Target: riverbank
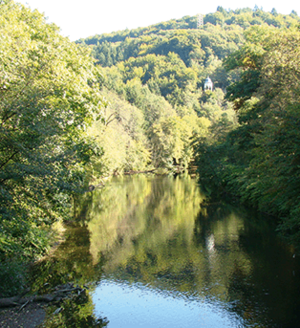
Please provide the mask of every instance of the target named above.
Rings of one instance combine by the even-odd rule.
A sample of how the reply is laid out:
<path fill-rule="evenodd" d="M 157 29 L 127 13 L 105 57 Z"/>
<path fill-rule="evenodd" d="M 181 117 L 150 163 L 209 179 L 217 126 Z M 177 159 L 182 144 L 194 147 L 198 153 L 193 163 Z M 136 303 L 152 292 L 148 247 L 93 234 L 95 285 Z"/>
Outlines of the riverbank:
<path fill-rule="evenodd" d="M 0 305 L 1 309 L 0 314 L 0 328 L 7 327 L 7 328 L 18 327 L 26 327 L 30 328 L 41 327 L 46 327 L 46 317 L 51 321 L 59 320 L 57 314 L 63 312 L 74 303 L 73 309 L 76 307 L 75 303 L 82 304 L 82 300 L 86 297 L 86 287 L 82 288 L 71 283 L 57 286 L 51 289 L 51 293 L 48 294 L 0 299 Z M 72 317 L 72 311 L 68 311 L 68 318 Z"/>
<path fill-rule="evenodd" d="M 25 328 L 29 328 L 42 327 L 43 322 L 45 321 L 47 304 L 43 302 L 28 302 L 25 306 L 25 304 L 13 307 L 6 307 L 0 308 L 0 328 L 16 328 L 20 327 Z M 52 226 L 52 230 L 51 237 L 49 236 L 51 240 L 51 247 L 46 256 L 51 256 L 59 246 L 65 239 L 64 232 L 65 234 L 65 228 L 62 223 L 58 222 Z M 26 275 L 27 274 L 23 273 L 24 277 L 24 281 Z M 41 261 L 44 257 L 40 259 L 37 261 Z M 21 289 L 26 287 L 22 286 L 21 285 Z M 28 266 L 24 264 L 24 268 Z"/>
<path fill-rule="evenodd" d="M 6 308 L 0 309 L 0 328 L 31 328 L 42 327 L 42 325 L 45 320 L 46 316 L 46 311 L 44 303 L 29 303 L 27 306 L 22 308 L 18 307 L 10 308 Z"/>

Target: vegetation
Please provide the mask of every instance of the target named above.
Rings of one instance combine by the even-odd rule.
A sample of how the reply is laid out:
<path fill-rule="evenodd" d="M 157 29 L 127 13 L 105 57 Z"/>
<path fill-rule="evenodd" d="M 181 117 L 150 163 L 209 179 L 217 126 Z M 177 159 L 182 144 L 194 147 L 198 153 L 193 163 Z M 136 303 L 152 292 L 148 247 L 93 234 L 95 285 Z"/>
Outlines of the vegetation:
<path fill-rule="evenodd" d="M 193 151 L 191 141 L 194 137 L 212 140 L 215 134 L 221 135 L 224 131 L 228 131 L 238 125 L 232 103 L 225 98 L 226 91 L 233 84 L 239 81 L 242 68 L 234 70 L 226 70 L 222 61 L 242 47 L 245 41 L 245 32 L 252 26 L 260 26 L 266 29 L 269 25 L 276 29 L 287 30 L 299 25 L 299 18 L 295 12 L 286 16 L 280 15 L 274 10 L 269 14 L 257 8 L 253 10 L 248 8 L 235 11 L 227 11 L 219 6 L 218 12 L 204 16 L 204 25 L 197 29 L 197 17 L 188 17 L 134 30 L 128 30 L 94 36 L 77 42 L 89 46 L 103 75 L 102 84 L 102 91 L 111 103 L 110 110 L 107 109 L 106 119 L 109 126 L 103 127 L 100 122 L 93 127 L 92 135 L 99 135 L 99 141 L 110 146 L 104 151 L 105 155 L 98 162 L 98 167 L 106 167 L 105 172 L 142 171 L 147 167 L 162 172 L 186 169 L 193 161 Z M 214 92 L 203 91 L 203 82 L 208 75 L 214 82 Z M 112 143 L 119 131 L 122 131 L 122 142 Z M 129 117 L 136 117 L 140 119 L 131 119 L 130 128 L 128 122 Z M 133 137 L 132 129 L 141 133 Z M 121 107 L 124 108 L 123 115 L 119 113 Z M 108 158 L 114 158 L 111 163 Z M 104 138 L 109 135 L 109 140 Z"/>
<path fill-rule="evenodd" d="M 193 160 L 195 155 L 201 181 L 208 192 L 218 190 L 230 193 L 248 204 L 281 218 L 280 230 L 298 243 L 300 238 L 299 219 L 299 154 L 298 149 L 299 73 L 299 16 L 294 12 L 285 16 L 277 13 L 274 8 L 269 14 L 258 8 L 227 11 L 219 7 L 217 12 L 204 16 L 204 25 L 197 29 L 197 17 L 188 17 L 134 30 L 94 36 L 80 42 L 90 46 L 97 65 L 101 66 L 104 78 L 102 87 L 116 93 L 141 111 L 144 118 L 144 148 L 149 150 L 150 164 L 157 169 L 171 170 L 188 167 Z M 214 90 L 203 92 L 203 82 L 208 75 L 214 81 Z M 194 154 L 191 147 L 191 139 L 194 139 Z"/>
<path fill-rule="evenodd" d="M 279 229 L 285 236 L 292 237 L 292 241 L 299 245 L 300 238 L 299 219 L 300 208 L 299 195 L 299 73 L 300 66 L 299 57 L 299 43 L 300 33 L 298 28 L 294 28 L 279 30 L 273 27 L 252 27 L 246 34 L 246 43 L 241 49 L 227 58 L 224 64 L 228 70 L 242 69 L 240 80 L 230 86 L 227 91 L 227 99 L 233 102 L 238 115 L 239 125 L 230 131 L 225 131 L 221 134 L 215 134 L 213 139 L 200 140 L 197 147 L 198 157 L 198 167 L 203 180 L 210 179 L 215 187 L 224 188 L 234 195 L 238 196 L 242 201 L 281 218 Z"/>
<path fill-rule="evenodd" d="M 10 262 L 14 259 L 15 287 L 21 270 L 18 261 L 30 260 L 45 253 L 49 246 L 49 232 L 54 222 L 70 219 L 73 199 L 85 190 L 90 182 L 96 184 L 104 177 L 125 172 L 155 170 L 160 173 L 181 172 L 193 164 L 196 157 L 201 179 L 208 188 L 223 188 L 247 202 L 282 218 L 281 230 L 299 240 L 299 132 L 299 18 L 295 12 L 285 16 L 275 12 L 267 13 L 257 8 L 225 11 L 221 6 L 215 13 L 204 16 L 204 26 L 197 28 L 197 17 L 186 17 L 135 30 L 128 30 L 95 36 L 74 43 L 59 35 L 57 26 L 47 23 L 42 15 L 10 0 L 1 0 L 0 5 L 0 124 L 0 278 L 3 282 Z M 203 84 L 208 75 L 214 81 L 213 91 L 203 91 Z M 3 294 L 7 287 L 0 286 Z"/>
<path fill-rule="evenodd" d="M 1 51 L 0 66 L 0 197 L 0 267 L 1 275 L 7 271 L 2 270 L 11 259 L 24 261 L 45 253 L 49 245 L 47 229 L 55 221 L 65 219 L 69 217 L 72 195 L 83 190 L 85 175 L 85 167 L 93 155 L 100 154 L 100 148 L 87 135 L 85 130 L 92 121 L 100 117 L 103 106 L 97 82 L 99 75 L 90 57 L 88 49 L 79 46 L 60 36 L 55 25 L 46 23 L 44 17 L 36 11 L 32 12 L 21 5 L 9 0 L 0 2 L 0 47 Z"/>

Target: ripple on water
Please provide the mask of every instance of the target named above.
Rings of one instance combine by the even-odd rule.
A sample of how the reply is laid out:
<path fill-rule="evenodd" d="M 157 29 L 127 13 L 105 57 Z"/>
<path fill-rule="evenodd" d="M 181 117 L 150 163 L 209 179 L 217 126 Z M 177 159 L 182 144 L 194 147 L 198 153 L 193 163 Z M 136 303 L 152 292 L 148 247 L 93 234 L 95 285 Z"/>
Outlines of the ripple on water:
<path fill-rule="evenodd" d="M 178 293 L 166 292 L 156 289 L 151 288 L 142 284 L 131 284 L 127 282 L 103 280 L 96 289 L 93 295 L 93 301 L 95 305 L 95 314 L 98 316 L 104 316 L 108 318 L 110 328 L 130 328 L 135 327 L 160 328 L 185 328 L 204 327 L 217 328 L 242 327 L 241 322 L 232 314 L 227 312 L 220 303 L 214 303 L 194 296 L 190 298 L 183 294 Z"/>

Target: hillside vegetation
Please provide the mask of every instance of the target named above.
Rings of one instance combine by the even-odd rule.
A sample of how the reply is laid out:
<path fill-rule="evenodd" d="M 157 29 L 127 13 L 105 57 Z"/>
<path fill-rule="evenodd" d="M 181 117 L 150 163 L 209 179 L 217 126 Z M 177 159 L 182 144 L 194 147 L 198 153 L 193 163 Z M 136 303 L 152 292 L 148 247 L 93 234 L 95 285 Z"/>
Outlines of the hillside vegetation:
<path fill-rule="evenodd" d="M 299 18 L 295 12 L 285 16 L 278 14 L 275 9 L 268 13 L 256 8 L 252 10 L 248 8 L 235 11 L 226 11 L 220 6 L 215 14 L 204 15 L 204 25 L 197 29 L 197 16 L 168 21 L 148 27 L 94 36 L 77 42 L 89 46 L 103 77 L 101 82 L 103 93 L 111 103 L 105 114 L 106 128 L 100 123 L 94 127 L 94 131 L 102 130 L 100 138 L 105 138 L 105 134 L 112 136 L 111 130 L 122 131 L 122 136 L 127 135 L 127 144 L 122 147 L 119 142 L 111 148 L 114 152 L 114 166 L 109 165 L 111 172 L 121 172 L 125 170 L 142 170 L 145 166 L 169 170 L 187 167 L 193 158 L 191 140 L 192 136 L 207 137 L 214 130 L 231 129 L 238 124 L 236 115 L 232 103 L 224 98 L 228 87 L 239 80 L 242 68 L 228 71 L 222 62 L 245 44 L 245 32 L 254 28 L 282 30 L 291 30 L 299 24 Z M 213 92 L 203 91 L 203 84 L 208 75 L 214 84 Z M 136 159 L 133 154 L 144 154 Z M 105 153 L 110 157 L 108 148 Z M 122 112 L 128 116 L 126 119 Z"/>
<path fill-rule="evenodd" d="M 209 138 L 199 139 L 197 146 L 197 161 L 202 182 L 213 189 L 225 190 L 238 197 L 245 202 L 275 216 L 280 218 L 279 231 L 293 240 L 295 245 L 300 243 L 300 192 L 299 188 L 300 168 L 300 105 L 299 101 L 300 97 L 300 35 L 299 28 L 294 28 L 279 30 L 275 28 L 256 27 L 246 32 L 246 42 L 240 50 L 226 59 L 225 66 L 230 70 L 242 70 L 239 80 L 227 88 L 227 99 L 232 101 L 237 112 L 239 125 L 228 133 L 217 134 L 214 130 Z"/>
<path fill-rule="evenodd" d="M 257 8 L 227 11 L 220 7 L 216 12 L 205 16 L 203 26 L 197 27 L 197 17 L 186 17 L 143 28 L 93 36 L 76 44 L 61 36 L 55 24 L 48 24 L 42 15 L 10 0 L 2 0 L 0 4 L 0 186 L 0 293 L 14 293 L 4 284 L 17 289 L 22 282 L 18 273 L 24 269 L 18 264 L 44 254 L 49 246 L 49 234 L 54 223 L 72 218 L 72 204 L 77 195 L 87 190 L 89 183 L 98 184 L 103 177 L 135 171 L 154 171 L 158 173 L 180 172 L 196 164 L 207 190 L 226 190 L 265 211 L 273 213 L 282 219 L 281 230 L 299 239 L 299 169 L 300 165 L 299 142 L 299 26 L 300 20 L 295 12 L 285 16 L 274 11 L 267 13 Z M 214 84 L 213 90 L 204 90 L 204 81 L 209 76 Z M 10 275 L 12 266 L 16 275 Z"/>
<path fill-rule="evenodd" d="M 130 103 L 134 113 L 141 113 L 139 120 L 134 120 L 141 133 L 140 137 L 133 137 L 126 147 L 113 155 L 126 156 L 130 160 L 115 162 L 114 171 L 137 170 L 149 166 L 161 170 L 175 171 L 187 167 L 196 161 L 203 186 L 210 193 L 216 190 L 233 194 L 243 201 L 281 219 L 280 231 L 298 242 L 300 237 L 299 228 L 300 207 L 299 188 L 299 66 L 299 17 L 294 11 L 289 15 L 278 14 L 275 9 L 268 13 L 258 8 L 227 11 L 220 7 L 215 13 L 204 15 L 204 25 L 197 28 L 197 17 L 186 17 L 135 30 L 128 30 L 94 36 L 77 42 L 86 44 L 92 48 L 92 53 L 103 75 L 102 90 L 111 100 L 110 116 L 115 109 L 116 130 L 123 128 L 131 138 L 133 133 L 119 114 L 115 101 Z M 203 82 L 208 75 L 214 83 L 214 91 L 203 91 Z M 117 96 L 109 97 L 109 91 Z"/>

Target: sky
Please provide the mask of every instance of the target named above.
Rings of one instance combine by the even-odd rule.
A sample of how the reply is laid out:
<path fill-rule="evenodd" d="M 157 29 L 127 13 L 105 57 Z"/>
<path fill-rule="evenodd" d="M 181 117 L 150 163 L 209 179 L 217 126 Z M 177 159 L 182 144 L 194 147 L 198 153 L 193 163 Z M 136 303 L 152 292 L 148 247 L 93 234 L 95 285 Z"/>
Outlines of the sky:
<path fill-rule="evenodd" d="M 98 34 L 107 33 L 127 29 L 132 29 L 140 27 L 144 27 L 173 19 L 177 19 L 187 16 L 194 16 L 198 14 L 206 14 L 215 12 L 218 6 L 222 6 L 225 9 L 235 9 L 248 7 L 253 9 L 256 5 L 266 11 L 271 11 L 274 7 L 280 14 L 290 14 L 293 9 L 300 15 L 300 1 L 294 0 L 248 0 L 244 1 L 238 0 L 210 0 L 206 1 L 196 0 L 153 0 L 149 1 L 133 0 L 85 0 L 81 1 L 75 0 L 17 0 L 15 1 L 26 5 L 32 9 L 37 9 L 45 15 L 49 23 L 54 23 L 61 28 L 61 34 L 68 37 L 73 41 Z"/>

